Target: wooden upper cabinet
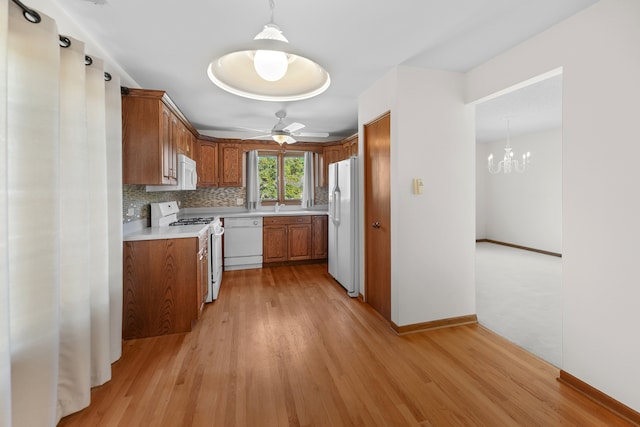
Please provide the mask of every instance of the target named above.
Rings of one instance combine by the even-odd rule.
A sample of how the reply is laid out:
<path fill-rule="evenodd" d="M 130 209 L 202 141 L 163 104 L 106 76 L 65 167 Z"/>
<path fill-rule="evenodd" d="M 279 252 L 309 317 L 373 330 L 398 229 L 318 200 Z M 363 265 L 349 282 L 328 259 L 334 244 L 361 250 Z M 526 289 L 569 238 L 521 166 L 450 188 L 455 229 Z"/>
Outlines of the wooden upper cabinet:
<path fill-rule="evenodd" d="M 218 185 L 221 187 L 242 187 L 243 177 L 242 178 L 243 162 L 242 155 L 243 153 L 241 145 L 236 143 L 218 143 L 219 169 L 219 178 Z"/>
<path fill-rule="evenodd" d="M 177 181 L 177 154 L 181 153 L 193 158 L 194 134 L 188 123 L 169 98 L 164 91 L 139 89 L 128 89 L 127 93 L 122 95 L 123 139 L 123 184 L 158 185 L 168 184 L 173 186 Z"/>
<path fill-rule="evenodd" d="M 163 91 L 131 90 L 130 94 L 122 96 L 123 128 L 123 184 L 148 184 L 153 185 L 172 184 L 176 183 L 172 168 L 175 163 L 175 149 L 172 143 L 171 127 L 172 113 L 162 101 Z"/>
<path fill-rule="evenodd" d="M 358 156 L 358 135 L 356 134 L 346 139 L 342 144 L 343 150 L 343 158 L 345 159 L 351 157 Z"/>
<path fill-rule="evenodd" d="M 176 124 L 177 128 L 176 132 L 177 144 L 177 150 L 178 154 L 183 154 L 192 159 L 195 157 L 194 148 L 194 143 L 195 137 L 193 134 L 182 121 L 178 120 L 176 116 L 177 123 Z"/>
<path fill-rule="evenodd" d="M 323 147 L 323 182 L 320 184 L 323 186 L 328 186 L 328 165 L 335 162 L 339 161 L 343 159 L 343 149 L 341 145 L 335 145 L 331 146 Z"/>
<path fill-rule="evenodd" d="M 198 153 L 196 165 L 198 176 L 198 187 L 214 187 L 218 186 L 218 148 L 217 143 L 204 140 L 198 140 L 197 144 L 198 148 Z"/>

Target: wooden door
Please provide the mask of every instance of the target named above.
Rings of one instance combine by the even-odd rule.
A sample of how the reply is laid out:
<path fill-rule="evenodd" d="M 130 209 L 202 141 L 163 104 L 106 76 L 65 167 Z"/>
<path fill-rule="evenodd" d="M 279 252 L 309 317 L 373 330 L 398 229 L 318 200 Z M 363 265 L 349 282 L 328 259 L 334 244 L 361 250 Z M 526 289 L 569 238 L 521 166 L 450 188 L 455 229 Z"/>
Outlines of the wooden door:
<path fill-rule="evenodd" d="M 365 301 L 369 304 L 385 318 L 391 321 L 390 243 L 390 112 L 364 126 L 364 145 L 365 223 Z"/>

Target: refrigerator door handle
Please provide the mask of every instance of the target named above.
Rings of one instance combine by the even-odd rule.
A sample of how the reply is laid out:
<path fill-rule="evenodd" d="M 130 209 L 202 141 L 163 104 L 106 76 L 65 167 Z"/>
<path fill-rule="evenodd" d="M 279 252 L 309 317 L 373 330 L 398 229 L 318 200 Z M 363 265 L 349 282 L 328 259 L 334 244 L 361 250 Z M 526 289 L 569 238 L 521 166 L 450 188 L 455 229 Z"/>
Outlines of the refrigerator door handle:
<path fill-rule="evenodd" d="M 336 187 L 336 188 L 333 193 L 333 222 L 335 225 L 339 225 L 341 216 L 339 215 L 341 214 L 340 209 L 340 198 L 341 194 L 339 188 Z"/>

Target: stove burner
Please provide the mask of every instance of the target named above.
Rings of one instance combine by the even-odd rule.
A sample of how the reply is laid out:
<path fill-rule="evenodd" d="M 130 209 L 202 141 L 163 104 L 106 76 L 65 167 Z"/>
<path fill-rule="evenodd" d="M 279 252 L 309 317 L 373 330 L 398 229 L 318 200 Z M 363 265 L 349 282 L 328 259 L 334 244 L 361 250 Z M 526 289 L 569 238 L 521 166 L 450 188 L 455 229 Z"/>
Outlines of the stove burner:
<path fill-rule="evenodd" d="M 169 225 L 172 226 L 190 225 L 207 224 L 211 223 L 215 218 L 216 217 L 200 217 L 196 218 L 189 218 L 181 219 L 175 222 L 170 223 Z"/>

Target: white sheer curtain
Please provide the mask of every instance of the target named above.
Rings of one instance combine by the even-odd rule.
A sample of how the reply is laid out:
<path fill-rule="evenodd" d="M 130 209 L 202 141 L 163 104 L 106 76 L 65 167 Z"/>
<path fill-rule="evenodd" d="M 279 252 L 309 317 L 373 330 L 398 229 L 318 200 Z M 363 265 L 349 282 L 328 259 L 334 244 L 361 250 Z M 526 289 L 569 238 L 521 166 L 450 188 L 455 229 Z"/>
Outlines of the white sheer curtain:
<path fill-rule="evenodd" d="M 94 57 L 93 64 L 86 66 L 84 48 L 80 41 L 70 39 L 70 47 L 61 48 L 55 21 L 41 13 L 42 22 L 32 23 L 25 19 L 21 8 L 6 0 L 2 0 L 0 35 L 3 48 L 0 60 L 0 159 L 2 166 L 0 177 L 0 417 L 0 426 L 54 426 L 61 417 L 89 405 L 90 387 L 111 379 L 110 363 L 120 356 L 122 280 L 121 234 L 120 103 L 118 78 L 106 82 L 102 62 Z"/>
<path fill-rule="evenodd" d="M 11 398 L 10 387 L 11 381 L 9 311 L 8 246 L 8 214 L 7 169 L 7 70 L 7 50 L 8 0 L 0 0 L 0 426 L 7 427 L 11 425 Z"/>
<path fill-rule="evenodd" d="M 301 207 L 306 208 L 311 208 L 314 204 L 314 172 L 313 168 L 314 164 L 314 152 L 304 152 L 304 178 L 303 187 Z"/>
<path fill-rule="evenodd" d="M 253 210 L 257 209 L 260 205 L 259 173 L 258 172 L 258 150 L 252 150 L 247 153 L 247 185 L 246 189 L 247 193 L 247 205 L 248 209 Z"/>

